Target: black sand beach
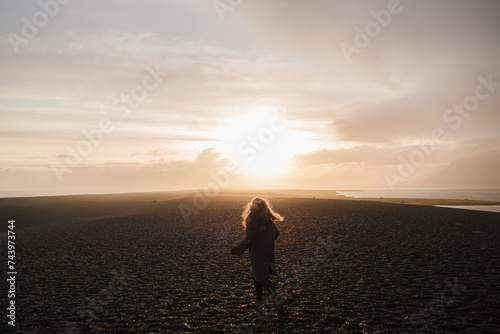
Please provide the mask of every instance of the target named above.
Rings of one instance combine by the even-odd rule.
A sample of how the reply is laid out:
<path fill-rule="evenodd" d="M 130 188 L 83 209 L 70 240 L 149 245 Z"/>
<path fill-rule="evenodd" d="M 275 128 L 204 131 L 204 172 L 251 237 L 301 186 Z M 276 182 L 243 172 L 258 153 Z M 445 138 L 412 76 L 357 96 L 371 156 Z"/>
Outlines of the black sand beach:
<path fill-rule="evenodd" d="M 241 258 L 230 256 L 230 249 L 244 237 L 239 214 L 250 196 L 219 196 L 210 200 L 206 207 L 186 221 L 179 210 L 180 203 L 193 207 L 193 199 L 174 193 L 141 194 L 0 199 L 2 217 L 3 273 L 7 272 L 6 245 L 7 220 L 15 219 L 17 276 L 16 287 L 16 333 L 155 333 L 234 332 L 291 333 L 310 332 L 333 333 L 496 333 L 500 332 L 500 214 L 494 213 L 363 201 L 289 198 L 269 198 L 277 212 L 285 215 L 285 222 L 278 223 L 281 234 L 276 243 L 276 262 L 282 277 L 273 279 L 289 301 L 284 313 L 278 315 L 267 299 L 263 318 L 254 317 L 252 303 L 254 297 L 247 252 Z M 5 315 L 8 301 L 2 297 L 2 332 L 14 331 Z M 9 288 L 3 278 L 2 295 L 6 294 Z"/>

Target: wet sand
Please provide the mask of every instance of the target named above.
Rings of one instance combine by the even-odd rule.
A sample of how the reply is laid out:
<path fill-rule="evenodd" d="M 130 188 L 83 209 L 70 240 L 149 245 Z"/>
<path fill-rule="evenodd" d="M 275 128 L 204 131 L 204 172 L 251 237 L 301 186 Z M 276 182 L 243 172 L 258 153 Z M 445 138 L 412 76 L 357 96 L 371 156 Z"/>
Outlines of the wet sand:
<path fill-rule="evenodd" d="M 180 204 L 193 207 L 193 199 L 178 193 L 143 194 L 0 199 L 0 208 L 3 220 L 16 219 L 16 262 L 17 266 L 16 329 L 18 333 L 121 333 L 262 332 L 294 333 L 307 332 L 336 333 L 412 333 L 420 332 L 453 333 L 500 333 L 500 214 L 444 208 L 363 201 L 289 198 L 269 198 L 277 211 L 286 217 L 286 221 L 278 224 L 281 234 L 276 243 L 276 260 L 281 276 L 273 279 L 288 300 L 284 313 L 279 313 L 266 298 L 263 318 L 253 316 L 253 289 L 247 252 L 241 258 L 230 256 L 230 249 L 245 236 L 240 221 L 241 208 L 252 197 L 248 195 L 216 197 L 186 221 L 178 208 Z M 5 235 L 2 235 L 2 253 L 5 259 Z M 0 330 L 8 329 L 4 314 Z M 6 223 L 1 226 L 0 233 L 6 233 Z M 9 289 L 3 279 L 2 292 Z"/>

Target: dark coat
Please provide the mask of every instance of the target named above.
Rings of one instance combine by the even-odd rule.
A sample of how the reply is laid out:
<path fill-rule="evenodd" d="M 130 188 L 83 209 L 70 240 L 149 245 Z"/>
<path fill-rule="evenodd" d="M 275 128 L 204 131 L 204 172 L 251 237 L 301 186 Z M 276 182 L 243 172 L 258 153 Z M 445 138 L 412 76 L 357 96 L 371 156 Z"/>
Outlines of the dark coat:
<path fill-rule="evenodd" d="M 249 254 L 251 262 L 253 279 L 258 281 L 268 279 L 270 275 L 277 275 L 275 264 L 274 249 L 274 241 L 279 236 L 279 232 L 275 225 L 272 221 L 269 221 L 264 231 L 259 231 L 258 229 L 250 228 L 246 228 L 246 237 L 242 242 L 232 249 L 232 252 L 241 255 L 245 250 L 249 248 Z"/>

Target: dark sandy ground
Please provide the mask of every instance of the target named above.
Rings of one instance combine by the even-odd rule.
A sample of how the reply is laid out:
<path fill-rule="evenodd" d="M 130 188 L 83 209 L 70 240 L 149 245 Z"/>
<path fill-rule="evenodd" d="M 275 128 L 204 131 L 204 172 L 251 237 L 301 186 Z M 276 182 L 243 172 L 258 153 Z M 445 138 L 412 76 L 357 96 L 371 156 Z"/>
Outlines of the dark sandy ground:
<path fill-rule="evenodd" d="M 254 296 L 247 253 L 240 258 L 231 256 L 229 250 L 244 237 L 239 215 L 250 196 L 221 196 L 211 199 L 206 207 L 186 221 L 180 213 L 179 204 L 193 206 L 193 198 L 180 198 L 179 194 L 149 194 L 0 199 L 2 218 L 2 270 L 6 273 L 6 226 L 9 219 L 16 219 L 16 330 L 20 333 L 112 333 L 271 332 L 288 333 L 311 332 L 334 333 L 500 333 L 500 214 L 443 208 L 358 201 L 282 198 L 269 198 L 276 210 L 286 217 L 286 221 L 278 224 L 281 234 L 276 243 L 276 260 L 281 276 L 273 280 L 289 301 L 283 312 L 278 312 L 267 299 L 263 317 L 255 317 L 252 304 Z M 10 331 L 5 314 L 8 300 L 2 296 L 2 332 Z M 5 296 L 9 288 L 2 279 L 1 294 Z"/>

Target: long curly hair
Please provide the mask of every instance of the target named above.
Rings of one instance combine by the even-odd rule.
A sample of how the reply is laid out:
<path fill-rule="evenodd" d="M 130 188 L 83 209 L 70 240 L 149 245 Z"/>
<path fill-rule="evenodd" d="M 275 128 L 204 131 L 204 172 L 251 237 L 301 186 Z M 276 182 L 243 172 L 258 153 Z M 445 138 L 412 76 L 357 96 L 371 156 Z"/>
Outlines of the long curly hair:
<path fill-rule="evenodd" d="M 265 230 L 266 226 L 270 221 L 274 222 L 279 221 L 283 221 L 284 217 L 274 211 L 268 200 L 256 197 L 246 204 L 242 216 L 243 220 L 242 224 L 245 230 L 249 228 L 258 228 L 261 232 Z"/>

